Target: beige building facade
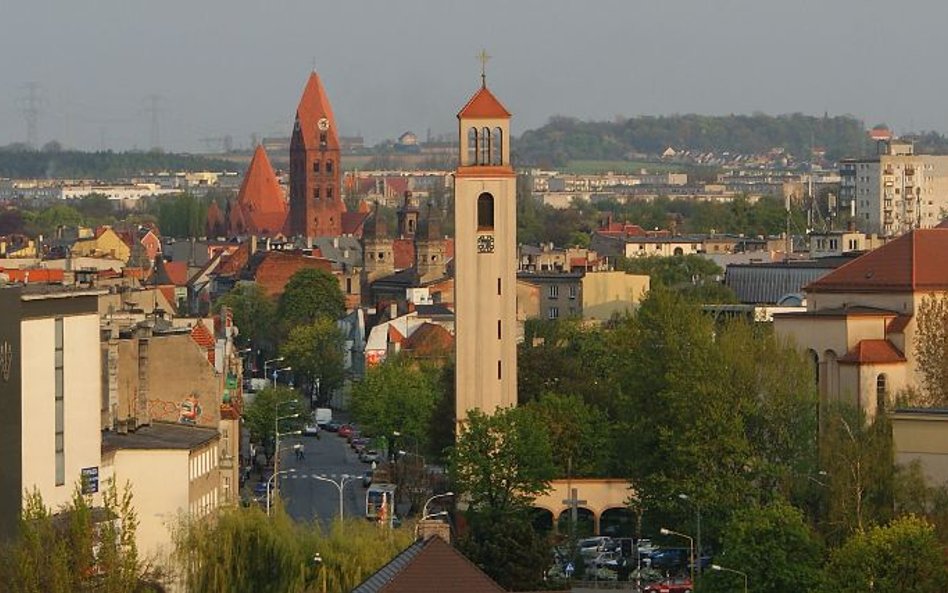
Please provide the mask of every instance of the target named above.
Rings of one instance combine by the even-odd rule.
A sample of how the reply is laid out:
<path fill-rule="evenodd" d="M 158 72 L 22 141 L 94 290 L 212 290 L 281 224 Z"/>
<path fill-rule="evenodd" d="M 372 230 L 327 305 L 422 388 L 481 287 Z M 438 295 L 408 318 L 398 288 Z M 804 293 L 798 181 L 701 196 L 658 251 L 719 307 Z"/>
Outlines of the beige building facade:
<path fill-rule="evenodd" d="M 616 315 L 622 315 L 628 313 L 641 302 L 650 289 L 650 277 L 646 275 L 629 274 L 621 271 L 604 271 L 600 272 L 587 272 L 582 279 L 582 314 L 584 320 L 600 322 L 607 321 Z"/>
<path fill-rule="evenodd" d="M 887 237 L 899 235 L 913 229 L 934 227 L 940 222 L 942 210 L 948 210 L 948 156 L 916 155 L 911 144 L 902 142 L 881 142 L 878 156 L 867 159 L 854 159 L 842 161 L 840 170 L 842 180 L 840 195 L 843 205 L 851 205 L 859 230 Z"/>

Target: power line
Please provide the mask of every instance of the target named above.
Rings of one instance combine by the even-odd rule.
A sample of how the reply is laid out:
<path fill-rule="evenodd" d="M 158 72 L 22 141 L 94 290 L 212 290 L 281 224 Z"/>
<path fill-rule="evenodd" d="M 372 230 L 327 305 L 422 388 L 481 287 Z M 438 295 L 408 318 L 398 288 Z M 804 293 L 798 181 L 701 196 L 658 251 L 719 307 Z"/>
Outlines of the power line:
<path fill-rule="evenodd" d="M 26 139 L 27 145 L 34 149 L 38 147 L 38 127 L 41 108 L 44 102 L 42 95 L 42 89 L 38 82 L 29 82 L 24 85 L 26 94 L 20 97 L 19 102 L 21 111 L 26 121 L 27 130 Z"/>
<path fill-rule="evenodd" d="M 150 118 L 150 127 L 149 144 L 152 149 L 160 149 L 160 132 L 159 121 L 160 109 L 159 104 L 162 98 L 159 94 L 151 94 L 145 97 L 147 104 L 144 110 Z"/>

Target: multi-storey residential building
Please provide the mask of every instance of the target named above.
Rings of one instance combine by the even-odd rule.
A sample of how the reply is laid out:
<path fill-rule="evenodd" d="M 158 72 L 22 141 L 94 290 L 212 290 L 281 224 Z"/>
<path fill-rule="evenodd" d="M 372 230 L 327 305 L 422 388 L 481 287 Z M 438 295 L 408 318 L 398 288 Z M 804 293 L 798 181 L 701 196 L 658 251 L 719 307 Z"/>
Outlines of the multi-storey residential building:
<path fill-rule="evenodd" d="M 0 287 L 0 441 L 6 454 L 4 469 L 0 474 L 0 538 L 10 537 L 16 531 L 24 495 L 36 491 L 48 508 L 57 509 L 69 502 L 81 480 L 84 492 L 95 495 L 98 488 L 101 440 L 99 419 L 101 374 L 99 343 L 98 290 L 69 290 L 49 285 L 34 285 Z"/>
<path fill-rule="evenodd" d="M 840 195 L 842 207 L 850 209 L 860 230 L 886 237 L 895 236 L 916 228 L 929 228 L 938 224 L 942 217 L 942 211 L 948 209 L 948 156 L 916 155 L 910 143 L 889 141 L 879 143 L 878 155 L 869 158 L 843 160 L 840 167 L 841 183 Z"/>

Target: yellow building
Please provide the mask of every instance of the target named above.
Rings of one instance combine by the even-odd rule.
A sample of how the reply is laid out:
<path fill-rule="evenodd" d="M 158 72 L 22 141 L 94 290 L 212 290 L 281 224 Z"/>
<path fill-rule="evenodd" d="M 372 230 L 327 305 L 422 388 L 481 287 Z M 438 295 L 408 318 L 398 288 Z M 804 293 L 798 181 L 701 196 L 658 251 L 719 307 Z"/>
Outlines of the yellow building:
<path fill-rule="evenodd" d="M 582 303 L 583 319 L 600 322 L 609 320 L 615 315 L 620 315 L 628 312 L 639 304 L 649 290 L 650 286 L 650 276 L 630 274 L 620 271 L 588 272 L 582 279 Z"/>
<path fill-rule="evenodd" d="M 71 248 L 71 256 L 76 257 L 82 256 L 91 257 L 104 257 L 127 262 L 131 254 L 131 248 L 109 227 L 103 227 L 97 231 L 93 237 L 76 241 Z"/>
<path fill-rule="evenodd" d="M 948 249 L 948 228 L 915 230 L 838 268 L 805 287 L 808 309 L 801 313 L 774 314 L 774 326 L 778 335 L 792 337 L 813 361 L 821 402 L 841 401 L 856 406 L 870 419 L 893 404 L 895 395 L 905 388 L 919 385 L 919 367 L 913 351 L 917 324 L 916 313 L 924 297 L 948 293 L 948 265 L 943 261 Z"/>

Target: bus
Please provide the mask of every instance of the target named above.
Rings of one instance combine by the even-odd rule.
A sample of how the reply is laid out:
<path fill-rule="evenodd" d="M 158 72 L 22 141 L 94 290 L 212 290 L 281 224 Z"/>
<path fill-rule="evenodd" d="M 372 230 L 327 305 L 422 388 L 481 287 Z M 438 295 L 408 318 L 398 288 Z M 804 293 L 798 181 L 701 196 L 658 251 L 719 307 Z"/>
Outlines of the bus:
<path fill-rule="evenodd" d="M 383 514 L 382 507 L 386 507 L 384 514 L 385 518 L 390 520 L 392 516 L 394 504 L 396 487 L 394 484 L 383 483 L 379 484 L 373 484 L 368 487 L 366 494 L 366 498 L 365 515 L 367 520 L 374 521 L 380 520 L 380 514 Z"/>

